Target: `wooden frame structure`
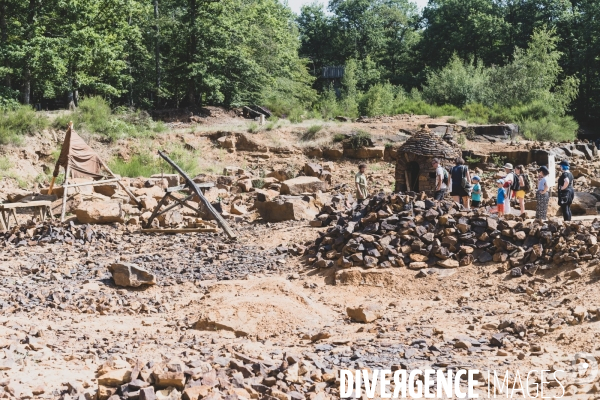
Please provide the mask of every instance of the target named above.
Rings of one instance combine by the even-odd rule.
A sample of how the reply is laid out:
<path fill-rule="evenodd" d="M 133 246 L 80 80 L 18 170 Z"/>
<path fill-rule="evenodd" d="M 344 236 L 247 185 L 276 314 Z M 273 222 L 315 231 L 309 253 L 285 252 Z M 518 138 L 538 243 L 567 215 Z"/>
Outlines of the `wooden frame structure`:
<path fill-rule="evenodd" d="M 150 229 L 152 221 L 157 216 L 166 212 L 179 205 L 187 207 L 199 213 L 199 210 L 186 202 L 196 195 L 206 208 L 214 217 L 218 224 L 228 236 L 231 239 L 235 240 L 237 236 L 221 215 L 214 208 L 208 200 L 204 196 L 200 188 L 203 187 L 213 187 L 214 183 L 203 183 L 197 184 L 175 163 L 163 152 L 159 150 L 158 153 L 171 167 L 184 178 L 185 184 L 183 185 L 166 189 L 166 193 L 155 208 L 145 227 L 146 230 Z M 178 191 L 187 189 L 192 193 L 184 199 L 179 199 L 172 195 L 172 193 Z M 162 211 L 160 209 L 168 199 L 172 199 L 176 202 Z"/>
<path fill-rule="evenodd" d="M 151 229 L 152 221 L 159 216 L 173 209 L 178 206 L 186 207 L 200 214 L 201 211 L 187 202 L 196 195 L 193 193 L 182 199 L 176 197 L 172 193 L 186 189 L 186 185 L 179 185 L 181 186 L 172 187 L 165 189 L 165 194 L 153 211 L 144 228 L 145 231 Z M 207 183 L 195 184 L 199 188 L 206 188 L 213 187 L 214 183 L 211 182 Z M 172 200 L 175 202 L 161 211 L 161 208 L 168 200 Z"/>
<path fill-rule="evenodd" d="M 0 204 L 0 231 L 6 230 L 10 228 L 10 217 L 12 216 L 18 226 L 18 222 L 16 214 L 16 209 L 21 208 L 34 208 L 34 215 L 37 215 L 40 221 L 44 221 L 47 216 L 51 219 L 54 219 L 51 210 L 51 201 L 30 201 L 32 202 L 20 203 L 4 203 Z"/>
<path fill-rule="evenodd" d="M 91 152 L 95 155 L 95 159 L 108 174 L 103 176 L 98 180 L 93 180 L 86 182 L 68 184 L 72 174 L 72 168 L 73 158 L 69 153 L 69 149 L 64 148 L 65 144 L 70 145 L 67 140 L 75 132 L 72 130 L 73 124 L 70 120 L 67 130 L 67 133 L 60 156 L 55 167 L 55 172 L 48 190 L 48 194 L 52 193 L 56 177 L 60 166 L 65 167 L 65 179 L 62 185 L 63 191 L 61 214 L 60 222 L 64 222 L 68 189 L 71 188 L 86 186 L 96 186 L 108 183 L 118 183 L 122 188 L 136 204 L 141 209 L 141 203 L 129 189 L 121 182 L 121 178 L 116 176 L 104 162 L 93 150 L 86 145 L 87 151 Z M 91 171 L 87 174 L 91 177 L 98 176 L 96 171 Z M 79 171 L 85 175 L 87 171 L 82 171 L 80 166 Z M 77 138 L 81 139 L 76 135 Z"/>

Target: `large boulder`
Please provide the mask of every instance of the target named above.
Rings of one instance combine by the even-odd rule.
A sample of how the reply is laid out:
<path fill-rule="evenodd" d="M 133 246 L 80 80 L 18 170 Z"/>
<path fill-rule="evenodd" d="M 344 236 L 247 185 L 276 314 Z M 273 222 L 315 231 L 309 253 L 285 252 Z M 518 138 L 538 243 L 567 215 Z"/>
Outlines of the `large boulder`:
<path fill-rule="evenodd" d="M 575 192 L 574 200 L 571 206 L 572 213 L 576 215 L 597 215 L 596 202 L 598 201 L 596 197 L 589 193 L 583 192 Z"/>
<path fill-rule="evenodd" d="M 111 182 L 100 185 L 93 186 L 93 190 L 97 193 L 99 193 L 105 196 L 110 197 L 114 196 L 119 190 L 120 188 L 117 182 Z"/>
<path fill-rule="evenodd" d="M 27 190 L 17 189 L 11 189 L 3 188 L 0 192 L 0 201 L 6 201 L 10 203 L 19 201 L 27 196 L 32 194 L 32 192 Z"/>
<path fill-rule="evenodd" d="M 337 160 L 341 159 L 344 155 L 342 150 L 341 149 L 333 148 L 323 148 L 322 153 L 324 158 L 333 160 Z"/>
<path fill-rule="evenodd" d="M 352 320 L 360 322 L 367 323 L 375 321 L 383 316 L 383 307 L 378 304 L 371 304 L 367 305 L 363 305 L 356 307 L 347 307 L 347 314 Z"/>
<path fill-rule="evenodd" d="M 80 203 L 75 210 L 75 213 L 78 221 L 82 223 L 110 223 L 117 222 L 124 223 L 124 214 L 121 203 L 117 202 L 87 202 L 85 201 Z"/>
<path fill-rule="evenodd" d="M 317 214 L 317 211 L 310 207 L 310 203 L 306 201 L 301 197 L 296 197 L 286 196 L 284 197 L 279 197 L 271 201 L 255 201 L 254 206 L 258 211 L 260 216 L 267 222 L 278 222 L 290 220 L 313 220 Z"/>
<path fill-rule="evenodd" d="M 293 172 L 290 170 L 279 169 L 281 170 L 270 171 L 272 172 L 267 173 L 266 177 L 271 177 L 276 179 L 279 181 L 283 181 L 294 178 L 293 177 Z"/>
<path fill-rule="evenodd" d="M 385 150 L 383 146 L 379 146 L 377 147 L 361 147 L 356 149 L 352 148 L 345 148 L 343 153 L 345 157 L 356 159 L 383 159 L 384 155 L 384 150 Z"/>
<path fill-rule="evenodd" d="M 155 174 L 150 176 L 152 177 L 150 178 L 159 179 L 166 179 L 168 187 L 174 187 L 179 185 L 180 179 L 180 175 L 178 174 Z"/>
<path fill-rule="evenodd" d="M 299 177 L 287 180 L 282 183 L 280 193 L 284 195 L 299 195 L 303 193 L 315 193 L 319 191 L 327 191 L 328 186 L 327 182 L 322 181 L 316 177 L 301 176 Z"/>
<path fill-rule="evenodd" d="M 223 136 L 217 139 L 217 140 L 219 144 L 222 148 L 230 149 L 234 149 L 235 147 L 235 136 Z"/>
<path fill-rule="evenodd" d="M 319 178 L 320 180 L 325 181 L 330 184 L 331 184 L 332 175 L 330 171 L 324 169 L 320 164 L 310 163 L 306 163 L 303 168 L 303 171 L 306 176 L 315 177 Z"/>
<path fill-rule="evenodd" d="M 134 264 L 126 263 L 113 263 L 108 268 L 112 275 L 114 281 L 117 286 L 132 287 L 138 287 L 142 285 L 152 285 L 156 284 L 156 276 L 148 271 Z"/>
<path fill-rule="evenodd" d="M 549 200 L 547 215 L 549 217 L 559 216 L 562 215 L 561 209 L 558 205 L 558 201 L 556 197 L 551 197 Z M 525 205 L 525 209 L 527 210 L 536 211 L 537 201 L 538 200 L 533 200 L 529 201 L 526 201 Z"/>

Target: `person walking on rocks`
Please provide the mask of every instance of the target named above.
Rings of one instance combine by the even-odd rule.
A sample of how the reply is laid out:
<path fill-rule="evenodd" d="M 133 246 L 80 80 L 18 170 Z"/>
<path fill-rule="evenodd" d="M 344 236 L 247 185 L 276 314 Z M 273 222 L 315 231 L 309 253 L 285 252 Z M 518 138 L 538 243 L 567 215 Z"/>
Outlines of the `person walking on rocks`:
<path fill-rule="evenodd" d="M 518 184 L 516 177 L 513 171 L 513 166 L 511 163 L 507 163 L 503 166 L 506 173 L 504 180 L 504 186 L 506 190 L 506 195 L 504 205 L 505 203 L 505 213 L 511 213 L 511 208 L 510 201 L 513 194 Z"/>
<path fill-rule="evenodd" d="M 434 158 L 432 161 L 432 165 L 435 169 L 435 179 L 436 179 L 435 183 L 434 200 L 442 201 L 444 197 L 447 190 L 448 178 L 448 174 L 446 170 L 440 164 L 438 159 Z"/>
<path fill-rule="evenodd" d="M 558 180 L 558 204 L 561 208 L 563 216 L 564 221 L 571 221 L 572 217 L 571 211 L 570 207 L 573 201 L 574 197 L 574 190 L 573 183 L 574 179 L 573 175 L 570 171 L 570 166 L 568 161 L 564 160 L 560 162 L 562 173 Z"/>
<path fill-rule="evenodd" d="M 549 172 L 548 167 L 543 166 L 538 169 L 538 187 L 536 195 L 537 200 L 536 213 L 536 219 L 543 220 L 547 219 L 547 213 L 549 201 L 549 187 L 547 179 Z"/>
<path fill-rule="evenodd" d="M 356 191 L 357 189 L 356 195 L 358 200 L 362 200 L 368 198 L 367 181 L 365 173 L 367 168 L 366 164 L 359 164 L 359 171 L 355 177 Z"/>
<path fill-rule="evenodd" d="M 523 165 L 518 165 L 515 169 L 514 175 L 515 177 L 516 185 L 512 186 L 516 187 L 515 198 L 517 199 L 520 209 L 522 215 L 525 211 L 525 205 L 526 183 L 527 177 L 525 174 L 525 170 Z"/>
<path fill-rule="evenodd" d="M 451 195 L 454 201 L 460 204 L 461 202 L 466 209 L 470 209 L 470 200 L 471 180 L 468 168 L 465 164 L 464 159 L 458 156 L 455 161 L 455 165 L 451 171 L 451 178 L 452 184 Z"/>

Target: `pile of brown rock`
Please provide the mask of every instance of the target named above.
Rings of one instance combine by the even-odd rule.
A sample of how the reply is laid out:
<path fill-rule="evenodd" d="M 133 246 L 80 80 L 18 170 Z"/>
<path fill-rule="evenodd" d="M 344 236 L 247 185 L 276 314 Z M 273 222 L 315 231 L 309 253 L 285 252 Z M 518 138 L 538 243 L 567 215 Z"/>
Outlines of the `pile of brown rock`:
<path fill-rule="evenodd" d="M 517 276 L 525 272 L 532 274 L 539 268 L 548 268 L 551 263 L 588 261 L 600 257 L 600 245 L 598 241 L 600 222 L 595 220 L 589 227 L 579 222 L 565 223 L 561 220 L 541 221 L 508 215 L 502 218 L 487 214 L 484 210 L 468 211 L 451 201 L 435 202 L 420 195 L 415 197 L 401 194 L 380 195 L 371 199 L 355 203 L 352 208 L 330 214 L 327 218 L 335 221 L 335 225 L 322 233 L 308 253 L 310 263 L 315 267 L 320 268 L 360 266 L 366 268 L 406 267 L 419 270 L 432 266 L 447 268 L 456 268 L 478 262 L 484 263 L 492 261 L 501 263 Z"/>
<path fill-rule="evenodd" d="M 287 353 L 282 359 L 257 359 L 234 352 L 185 362 L 180 359 L 162 360 L 158 362 L 129 359 L 125 360 L 117 355 L 111 356 L 98 370 L 98 392 L 75 385 L 70 390 L 70 396 L 78 396 L 87 393 L 101 400 L 136 399 L 144 400 L 171 399 L 195 400 L 200 399 L 270 399 L 303 400 L 309 397 L 314 400 L 331 399 L 336 390 L 336 373 L 321 363 L 317 366 L 311 360 Z"/>
<path fill-rule="evenodd" d="M 89 224 L 79 225 L 75 225 L 72 223 L 60 223 L 52 221 L 47 221 L 39 223 L 29 222 L 29 223 L 13 227 L 9 230 L 0 233 L 0 242 L 5 245 L 12 244 L 18 247 L 23 246 L 35 246 L 56 243 L 61 243 L 72 244 L 77 243 L 82 244 L 92 242 L 98 239 L 105 238 L 104 234 L 93 229 Z"/>

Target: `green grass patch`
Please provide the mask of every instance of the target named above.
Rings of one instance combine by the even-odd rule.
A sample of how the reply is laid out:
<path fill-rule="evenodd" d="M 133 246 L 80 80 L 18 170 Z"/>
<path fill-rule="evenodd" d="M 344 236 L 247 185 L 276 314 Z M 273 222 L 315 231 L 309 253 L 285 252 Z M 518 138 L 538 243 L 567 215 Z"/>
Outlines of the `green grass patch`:
<path fill-rule="evenodd" d="M 257 133 L 259 130 L 259 125 L 257 123 L 253 122 L 251 122 L 247 130 L 247 132 L 252 133 Z"/>
<path fill-rule="evenodd" d="M 44 115 L 37 113 L 29 106 L 23 106 L 7 109 L 0 111 L 0 144 L 22 144 L 23 136 L 37 133 L 44 129 L 49 125 L 49 121 Z"/>
<path fill-rule="evenodd" d="M 346 139 L 346 135 L 342 134 L 335 134 L 333 137 L 333 142 L 336 143 L 341 142 Z"/>
<path fill-rule="evenodd" d="M 147 137 L 152 138 L 157 134 L 167 130 L 166 125 L 161 121 L 153 121 L 151 117 L 147 112 L 139 110 L 134 110 L 124 107 L 120 107 L 112 111 L 108 103 L 100 97 L 90 97 L 81 101 L 75 113 L 63 115 L 55 119 L 53 126 L 58 129 L 65 129 L 69 121 L 73 120 L 75 130 L 83 130 L 90 133 L 99 135 L 109 142 L 113 142 L 119 139 L 128 137 L 139 138 Z"/>
<path fill-rule="evenodd" d="M 323 126 L 321 125 L 311 125 L 304 133 L 301 138 L 301 140 L 306 141 L 310 141 L 315 139 L 318 133 L 322 130 Z"/>
<path fill-rule="evenodd" d="M 174 169 L 161 158 L 147 150 L 140 150 L 127 161 L 117 157 L 113 157 L 109 162 L 109 166 L 114 173 L 126 177 L 136 178 L 137 177 L 149 177 L 154 174 L 165 173 L 177 173 Z M 166 151 L 169 157 L 181 168 L 189 175 L 193 177 L 198 174 L 201 170 L 199 163 L 199 153 L 196 151 L 190 151 L 186 149 L 178 143 L 170 146 Z"/>

